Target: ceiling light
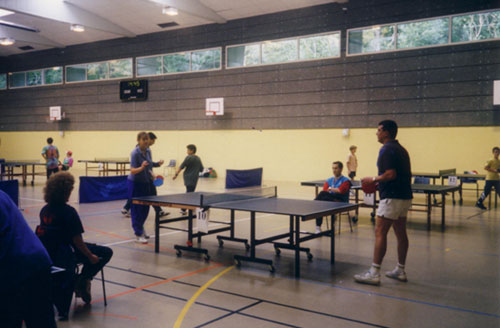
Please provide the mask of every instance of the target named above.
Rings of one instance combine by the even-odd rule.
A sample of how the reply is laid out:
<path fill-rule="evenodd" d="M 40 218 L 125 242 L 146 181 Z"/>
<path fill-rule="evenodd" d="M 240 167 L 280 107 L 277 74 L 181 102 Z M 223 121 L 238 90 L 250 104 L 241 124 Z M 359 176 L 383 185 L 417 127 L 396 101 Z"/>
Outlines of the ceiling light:
<path fill-rule="evenodd" d="M 0 41 L 0 45 L 5 46 L 9 46 L 14 44 L 15 42 L 15 40 L 11 38 L 7 38 L 9 37 L 5 38 L 1 38 Z"/>
<path fill-rule="evenodd" d="M 77 32 L 84 32 L 85 30 L 84 26 L 76 24 L 72 24 L 70 28 L 72 31 Z"/>
<path fill-rule="evenodd" d="M 6 16 L 9 15 L 14 14 L 14 12 L 8 10 L 2 9 L 0 9 L 0 17 Z"/>
<path fill-rule="evenodd" d="M 171 7 L 164 7 L 162 11 L 162 13 L 170 16 L 174 16 L 178 15 L 178 11 L 177 8 Z"/>

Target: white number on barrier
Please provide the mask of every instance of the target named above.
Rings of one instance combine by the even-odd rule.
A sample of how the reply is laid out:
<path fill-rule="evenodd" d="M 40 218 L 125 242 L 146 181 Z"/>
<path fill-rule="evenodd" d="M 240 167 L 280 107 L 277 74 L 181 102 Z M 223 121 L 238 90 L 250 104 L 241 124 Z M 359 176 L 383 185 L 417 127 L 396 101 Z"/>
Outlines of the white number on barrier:
<path fill-rule="evenodd" d="M 457 184 L 457 176 L 449 176 L 448 179 L 448 185 L 456 186 Z"/>

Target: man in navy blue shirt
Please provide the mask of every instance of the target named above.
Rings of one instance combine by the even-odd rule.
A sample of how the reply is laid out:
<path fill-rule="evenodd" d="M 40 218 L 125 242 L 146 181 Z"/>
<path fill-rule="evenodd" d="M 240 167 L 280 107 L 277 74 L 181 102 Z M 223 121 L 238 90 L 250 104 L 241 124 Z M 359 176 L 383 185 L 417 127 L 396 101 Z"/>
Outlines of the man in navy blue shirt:
<path fill-rule="evenodd" d="M 7 194 L 0 190 L 0 327 L 21 327 L 23 320 L 28 328 L 37 327 L 49 328 L 56 327 L 52 302 L 51 285 L 51 260 L 43 245 L 28 225 L 17 207 Z"/>
<path fill-rule="evenodd" d="M 372 267 L 367 272 L 353 276 L 356 282 L 376 285 L 380 285 L 380 269 L 387 246 L 387 235 L 392 225 L 397 239 L 398 264 L 393 271 L 386 272 L 387 277 L 401 281 L 406 282 L 405 264 L 408 248 L 408 239 L 406 230 L 407 214 L 412 202 L 411 177 L 411 168 L 409 155 L 405 148 L 400 145 L 396 138 L 398 128 L 396 122 L 389 120 L 384 120 L 378 124 L 377 137 L 379 142 L 383 144 L 380 150 L 377 163 L 379 176 L 373 177 L 366 177 L 362 179 L 362 184 L 368 185 L 377 183 L 380 196 L 380 201 L 377 213 L 375 233 L 376 237 Z"/>

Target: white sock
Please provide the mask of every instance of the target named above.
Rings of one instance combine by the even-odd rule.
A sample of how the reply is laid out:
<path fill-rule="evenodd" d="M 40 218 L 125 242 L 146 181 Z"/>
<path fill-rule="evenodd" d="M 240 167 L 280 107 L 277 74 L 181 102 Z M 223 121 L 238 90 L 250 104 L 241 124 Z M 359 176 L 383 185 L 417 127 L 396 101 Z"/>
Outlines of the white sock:
<path fill-rule="evenodd" d="M 380 273 L 380 268 L 381 266 L 377 264 L 373 263 L 372 264 L 369 270 L 369 272 L 373 275 L 379 275 Z"/>
<path fill-rule="evenodd" d="M 398 263 L 394 271 L 395 271 L 399 273 L 404 273 L 405 271 L 405 265 L 403 265 L 399 263 Z"/>

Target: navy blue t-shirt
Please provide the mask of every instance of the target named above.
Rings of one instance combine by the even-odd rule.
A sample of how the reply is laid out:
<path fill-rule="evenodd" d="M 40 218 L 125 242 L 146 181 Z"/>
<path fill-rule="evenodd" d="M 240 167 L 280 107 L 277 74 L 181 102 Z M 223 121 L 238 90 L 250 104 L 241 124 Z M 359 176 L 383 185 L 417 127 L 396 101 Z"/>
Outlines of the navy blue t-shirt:
<path fill-rule="evenodd" d="M 405 148 L 401 146 L 397 140 L 391 140 L 384 144 L 380 150 L 377 163 L 379 174 L 380 176 L 388 170 L 393 169 L 396 171 L 396 179 L 389 181 L 379 183 L 378 188 L 380 195 L 380 199 L 390 198 L 399 199 L 412 199 L 411 180 L 411 167 L 409 155 Z"/>
<path fill-rule="evenodd" d="M 17 207 L 7 194 L 0 190 L 0 295 L 7 291 L 17 287 L 23 283 L 29 276 L 46 269 L 48 271 L 52 263 L 47 252 L 41 242 L 28 225 L 21 213 Z"/>

